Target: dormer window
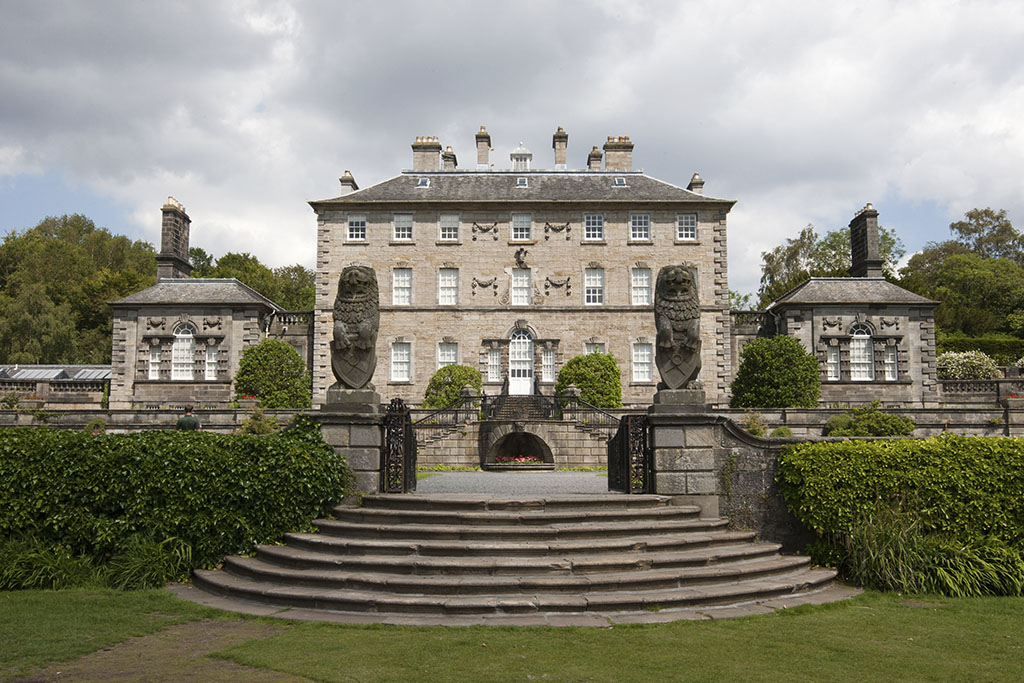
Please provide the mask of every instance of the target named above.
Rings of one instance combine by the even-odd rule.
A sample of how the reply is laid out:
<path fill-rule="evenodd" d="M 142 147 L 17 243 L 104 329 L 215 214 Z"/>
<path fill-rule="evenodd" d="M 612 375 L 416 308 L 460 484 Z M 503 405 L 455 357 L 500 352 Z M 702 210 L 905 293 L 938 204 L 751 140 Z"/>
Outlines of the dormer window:
<path fill-rule="evenodd" d="M 528 179 L 525 177 L 517 177 L 515 186 L 518 188 L 523 188 L 528 187 Z"/>
<path fill-rule="evenodd" d="M 616 187 L 626 187 L 626 179 L 623 177 L 615 177 L 613 180 L 613 185 Z"/>
<path fill-rule="evenodd" d="M 418 179 L 416 187 L 419 188 L 428 188 L 430 184 L 430 178 L 422 177 Z"/>

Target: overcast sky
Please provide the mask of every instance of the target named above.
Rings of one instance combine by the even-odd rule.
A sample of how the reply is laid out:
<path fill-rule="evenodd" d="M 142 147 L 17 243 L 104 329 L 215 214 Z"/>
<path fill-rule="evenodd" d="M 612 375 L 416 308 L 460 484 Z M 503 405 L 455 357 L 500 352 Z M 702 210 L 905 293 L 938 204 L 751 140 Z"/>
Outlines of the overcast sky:
<path fill-rule="evenodd" d="M 811 222 L 822 232 L 846 226 L 855 211 L 870 201 L 911 250 L 949 236 L 948 224 L 973 207 L 1005 208 L 1014 222 L 1024 223 L 1024 2 L 647 2 L 612 0 L 540 2 L 174 1 L 0 0 L 0 230 L 25 229 L 49 214 L 84 213 L 105 228 L 159 245 L 160 206 L 173 194 L 193 218 L 192 243 L 218 256 L 227 251 L 249 251 L 271 266 L 315 262 L 315 216 L 305 201 L 338 195 L 338 177 L 349 168 L 363 188 L 412 165 L 410 145 L 416 135 L 437 135 L 458 154 L 461 167 L 475 167 L 474 134 L 483 123 L 492 135 L 492 161 L 508 165 L 508 152 L 522 140 L 534 153 L 534 167 L 552 167 L 551 135 L 559 124 L 569 133 L 569 167 L 585 167 L 587 151 L 610 135 L 629 135 L 635 144 L 634 165 L 663 180 L 685 186 L 695 170 L 706 180 L 705 194 L 739 200 L 729 217 L 730 287 L 746 293 L 757 289 L 760 255 Z"/>

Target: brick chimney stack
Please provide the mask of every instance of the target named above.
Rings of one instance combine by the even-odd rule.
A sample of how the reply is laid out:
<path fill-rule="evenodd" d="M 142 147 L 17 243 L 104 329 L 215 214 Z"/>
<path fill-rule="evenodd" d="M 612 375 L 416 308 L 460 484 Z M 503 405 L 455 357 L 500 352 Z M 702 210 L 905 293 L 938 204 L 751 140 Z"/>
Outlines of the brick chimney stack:
<path fill-rule="evenodd" d="M 162 222 L 161 249 L 156 258 L 157 262 L 157 278 L 189 278 L 192 268 L 188 260 L 190 225 L 190 219 L 181 203 L 172 197 L 168 197 L 167 203 L 162 207 Z"/>
<path fill-rule="evenodd" d="M 441 145 L 436 136 L 417 136 L 412 146 L 413 152 L 413 171 L 434 171 L 439 170 L 439 155 L 441 151 Z"/>
<path fill-rule="evenodd" d="M 341 196 L 344 196 L 353 192 L 359 189 L 354 177 L 349 170 L 345 170 L 344 175 L 338 179 L 342 187 Z"/>
<path fill-rule="evenodd" d="M 490 169 L 489 156 L 491 149 L 491 138 L 484 125 L 481 125 L 480 129 L 475 136 L 477 152 L 477 169 Z"/>
<path fill-rule="evenodd" d="M 587 165 L 588 170 L 595 171 L 601 170 L 602 153 L 595 144 L 588 156 Z"/>
<path fill-rule="evenodd" d="M 883 260 L 880 255 L 878 224 L 877 219 L 878 213 L 869 202 L 855 216 L 849 225 L 850 229 L 852 265 L 849 272 L 852 277 L 883 277 Z"/>
<path fill-rule="evenodd" d="M 609 136 L 604 146 L 605 156 L 605 170 L 612 171 L 632 171 L 632 153 L 634 145 L 628 136 Z"/>
<path fill-rule="evenodd" d="M 554 150 L 555 166 L 555 170 L 564 170 L 567 168 L 566 155 L 568 135 L 564 130 L 562 126 L 558 126 L 557 130 L 553 136 L 553 141 L 552 145 Z"/>
<path fill-rule="evenodd" d="M 457 166 L 457 158 L 451 146 L 449 144 L 441 156 L 443 170 L 450 171 L 456 170 Z"/>

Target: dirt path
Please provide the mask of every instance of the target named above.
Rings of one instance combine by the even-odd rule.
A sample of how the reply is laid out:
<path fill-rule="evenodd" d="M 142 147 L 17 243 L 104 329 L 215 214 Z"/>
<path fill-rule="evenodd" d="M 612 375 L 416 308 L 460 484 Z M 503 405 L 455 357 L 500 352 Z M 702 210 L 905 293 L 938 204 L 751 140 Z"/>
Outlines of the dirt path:
<path fill-rule="evenodd" d="M 282 626 L 227 620 L 193 622 L 170 627 L 158 633 L 132 638 L 124 642 L 68 662 L 52 665 L 15 680 L 23 683 L 49 681 L 135 681 L 158 682 L 196 681 L 296 682 L 309 679 L 243 666 L 224 660 L 204 656 L 244 641 L 266 638 L 283 630 Z"/>

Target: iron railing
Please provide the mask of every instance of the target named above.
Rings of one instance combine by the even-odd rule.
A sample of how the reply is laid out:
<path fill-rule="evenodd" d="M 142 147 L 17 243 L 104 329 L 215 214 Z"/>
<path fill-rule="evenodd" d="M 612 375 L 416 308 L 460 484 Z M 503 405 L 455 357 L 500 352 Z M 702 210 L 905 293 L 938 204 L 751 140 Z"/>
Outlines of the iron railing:
<path fill-rule="evenodd" d="M 411 415 L 413 428 L 417 445 L 425 445 L 449 433 L 478 418 L 479 411 L 478 406 L 480 399 L 475 396 L 460 396 L 455 402 L 441 409 L 411 409 Z"/>

